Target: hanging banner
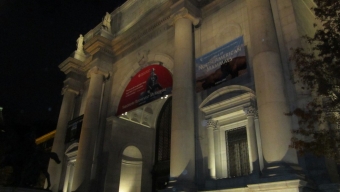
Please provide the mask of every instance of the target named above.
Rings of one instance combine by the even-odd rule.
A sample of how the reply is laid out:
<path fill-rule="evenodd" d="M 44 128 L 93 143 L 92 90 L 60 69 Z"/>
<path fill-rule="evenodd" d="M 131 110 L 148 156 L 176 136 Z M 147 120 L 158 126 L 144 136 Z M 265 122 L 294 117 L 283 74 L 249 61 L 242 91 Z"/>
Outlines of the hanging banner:
<path fill-rule="evenodd" d="M 218 48 L 213 51 L 206 54 L 201 57 L 196 59 L 195 63 L 196 81 L 196 92 L 199 92 L 220 84 L 229 80 L 237 77 L 246 73 L 247 71 L 247 67 L 245 49 L 244 45 L 243 36 L 242 36 Z"/>
<path fill-rule="evenodd" d="M 143 105 L 160 98 L 165 96 L 171 94 L 172 90 L 172 76 L 170 72 L 164 67 L 158 64 L 154 64 L 144 68 L 135 75 L 131 80 L 125 89 L 121 98 L 116 114 L 117 116 Z"/>

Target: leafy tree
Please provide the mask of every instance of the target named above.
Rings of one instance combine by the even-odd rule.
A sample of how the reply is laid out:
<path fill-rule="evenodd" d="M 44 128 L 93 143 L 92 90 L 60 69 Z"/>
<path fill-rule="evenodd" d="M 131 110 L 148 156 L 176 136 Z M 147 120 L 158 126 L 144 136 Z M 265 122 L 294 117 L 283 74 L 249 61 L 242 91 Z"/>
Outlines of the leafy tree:
<path fill-rule="evenodd" d="M 296 115 L 299 120 L 300 130 L 293 130 L 294 134 L 291 146 L 297 149 L 300 153 L 311 152 L 317 155 L 322 155 L 340 162 L 340 118 L 339 114 L 340 110 L 340 0 L 314 0 L 316 7 L 311 8 L 315 14 L 316 18 L 320 22 L 318 25 L 314 24 L 317 30 L 314 36 L 302 36 L 306 41 L 309 48 L 298 48 L 294 49 L 290 59 L 296 64 L 294 71 L 297 77 L 297 81 L 303 85 L 302 89 L 310 91 L 312 99 L 304 108 L 297 108 L 291 114 Z"/>

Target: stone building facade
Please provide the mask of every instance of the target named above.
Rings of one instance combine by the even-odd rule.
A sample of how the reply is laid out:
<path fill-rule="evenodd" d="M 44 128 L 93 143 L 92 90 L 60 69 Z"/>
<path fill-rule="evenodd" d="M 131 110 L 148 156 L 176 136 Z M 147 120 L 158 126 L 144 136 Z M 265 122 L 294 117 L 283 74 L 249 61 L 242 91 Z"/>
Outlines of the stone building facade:
<path fill-rule="evenodd" d="M 50 161 L 49 169 L 53 191 L 143 191 L 297 191 L 336 190 L 339 179 L 334 163 L 321 158 L 298 156 L 296 150 L 289 148 L 292 130 L 298 127 L 296 119 L 285 114 L 304 103 L 308 97 L 290 80 L 293 64 L 289 62 L 290 47 L 303 46 L 300 36 L 313 33 L 314 14 L 309 10 L 313 5 L 313 0 L 129 0 L 112 12 L 105 15 L 103 21 L 77 40 L 77 50 L 58 67 L 67 75 L 64 83 L 62 104 L 52 150 L 57 153 L 63 162 L 60 166 Z M 211 72 L 197 78 L 197 69 Z M 149 79 L 142 82 L 135 80 L 149 73 Z M 128 98 L 137 95 L 141 96 L 134 101 L 127 102 Z M 226 53 L 227 49 L 236 44 L 239 39 L 238 47 Z M 159 69 L 171 76 L 159 75 Z M 199 62 L 208 59 L 207 63 L 198 66 Z M 243 51 L 242 58 L 234 55 Z"/>

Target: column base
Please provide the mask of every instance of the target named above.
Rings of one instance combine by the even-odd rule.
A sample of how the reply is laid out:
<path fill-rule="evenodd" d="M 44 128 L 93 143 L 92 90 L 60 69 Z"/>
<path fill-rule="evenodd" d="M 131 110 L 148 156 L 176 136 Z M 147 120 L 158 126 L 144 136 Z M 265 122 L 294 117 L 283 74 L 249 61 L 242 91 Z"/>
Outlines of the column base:
<path fill-rule="evenodd" d="M 162 192 L 175 192 L 173 191 L 180 192 L 197 192 L 197 188 L 195 184 L 191 181 L 177 181 L 173 180 L 175 181 L 169 181 L 169 183 L 166 189 L 162 190 Z"/>
<path fill-rule="evenodd" d="M 269 177 L 278 176 L 291 175 L 295 175 L 299 177 L 297 178 L 304 179 L 305 177 L 305 175 L 302 168 L 298 165 L 297 164 L 293 164 L 280 162 L 278 163 L 271 163 L 266 165 L 262 172 L 262 177 Z"/>

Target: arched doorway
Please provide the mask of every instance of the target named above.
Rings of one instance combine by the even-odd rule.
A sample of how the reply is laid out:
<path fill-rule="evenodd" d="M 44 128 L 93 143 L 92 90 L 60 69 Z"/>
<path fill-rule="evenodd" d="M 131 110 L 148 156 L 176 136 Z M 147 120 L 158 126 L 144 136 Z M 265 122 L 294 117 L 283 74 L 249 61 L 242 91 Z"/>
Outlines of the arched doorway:
<path fill-rule="evenodd" d="M 122 157 L 121 168 L 120 181 L 119 188 L 119 192 L 140 192 L 141 190 L 142 168 L 142 155 L 140 151 L 137 147 L 133 146 L 127 146 L 123 152 Z"/>
<path fill-rule="evenodd" d="M 164 189 L 168 183 L 169 179 L 170 169 L 170 157 L 171 135 L 171 124 L 172 102 L 172 98 L 170 97 L 165 103 L 162 108 L 158 117 L 157 122 L 156 133 L 155 162 L 152 173 L 153 179 L 153 191 L 158 191 L 156 190 Z"/>

